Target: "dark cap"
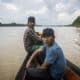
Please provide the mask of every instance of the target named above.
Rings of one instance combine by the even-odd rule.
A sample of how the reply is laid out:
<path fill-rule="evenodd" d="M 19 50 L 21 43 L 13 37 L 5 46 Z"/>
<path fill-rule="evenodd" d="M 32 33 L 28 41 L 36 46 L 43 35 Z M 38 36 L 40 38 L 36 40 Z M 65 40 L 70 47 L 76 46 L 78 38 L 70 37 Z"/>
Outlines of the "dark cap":
<path fill-rule="evenodd" d="M 54 30 L 50 28 L 47 28 L 43 30 L 43 34 L 42 37 L 44 37 L 53 36 L 54 38 Z"/>
<path fill-rule="evenodd" d="M 28 22 L 32 22 L 35 23 L 35 17 L 31 16 L 29 17 L 28 18 Z"/>

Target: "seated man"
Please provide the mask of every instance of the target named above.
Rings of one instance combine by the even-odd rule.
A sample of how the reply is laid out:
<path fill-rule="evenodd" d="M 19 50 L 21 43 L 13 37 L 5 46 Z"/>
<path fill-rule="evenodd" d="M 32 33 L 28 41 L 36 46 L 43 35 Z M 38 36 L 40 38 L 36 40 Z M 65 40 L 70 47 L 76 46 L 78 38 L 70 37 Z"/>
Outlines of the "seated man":
<path fill-rule="evenodd" d="M 28 25 L 27 23 L 28 27 L 25 31 L 23 39 L 24 41 L 24 47 L 26 51 L 30 54 L 31 53 L 36 49 L 34 48 L 39 48 L 39 46 L 38 41 L 42 41 L 41 40 L 36 33 L 34 28 L 35 26 L 35 17 L 31 16 L 28 18 Z"/>
<path fill-rule="evenodd" d="M 35 51 L 32 55 L 28 61 L 26 65 L 26 67 L 28 70 L 27 71 L 29 75 L 31 78 L 34 77 L 38 79 L 45 80 L 51 80 L 49 79 L 54 80 L 61 80 L 61 79 L 64 74 L 64 72 L 66 68 L 66 61 L 64 57 L 63 52 L 59 45 L 55 42 L 55 38 L 54 31 L 50 28 L 46 28 L 48 29 L 44 29 L 43 31 L 42 40 L 43 38 L 43 43 L 44 43 L 43 47 L 40 48 Z M 29 68 L 30 66 L 30 64 L 34 57 L 39 54 L 39 52 L 45 51 L 43 50 L 47 50 L 45 52 L 45 57 L 42 63 L 39 67 L 35 68 Z"/>

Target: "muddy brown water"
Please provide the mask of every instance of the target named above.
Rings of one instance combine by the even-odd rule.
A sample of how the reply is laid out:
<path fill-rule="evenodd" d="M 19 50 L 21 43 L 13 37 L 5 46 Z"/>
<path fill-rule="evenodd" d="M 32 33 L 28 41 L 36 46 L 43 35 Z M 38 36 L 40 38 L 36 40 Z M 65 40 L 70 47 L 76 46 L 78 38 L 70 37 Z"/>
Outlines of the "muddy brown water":
<path fill-rule="evenodd" d="M 27 54 L 27 52 L 25 52 L 23 42 L 23 38 L 24 32 L 27 27 L 23 27 L 24 26 L 20 27 L 0 27 L 0 80 L 15 80 L 15 77 L 18 71 L 21 66 L 22 63 L 25 58 L 25 57 Z M 56 40 L 56 41 L 62 48 L 64 52 L 65 57 L 73 63 L 80 68 L 80 28 L 73 27 L 69 27 L 65 26 L 67 27 L 50 27 L 53 28 L 55 30 Z M 41 32 L 43 32 L 41 31 L 45 28 L 47 28 L 43 26 L 44 27 L 35 27 L 35 30 Z M 46 26 L 48 27 L 50 26 Z"/>

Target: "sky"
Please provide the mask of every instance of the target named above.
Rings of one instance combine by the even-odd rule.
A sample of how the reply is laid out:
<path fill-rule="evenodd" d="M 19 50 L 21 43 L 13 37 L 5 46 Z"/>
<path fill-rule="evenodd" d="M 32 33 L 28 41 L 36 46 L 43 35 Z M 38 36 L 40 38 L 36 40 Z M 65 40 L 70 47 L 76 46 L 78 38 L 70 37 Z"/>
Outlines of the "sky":
<path fill-rule="evenodd" d="M 50 25 L 48 24 L 57 25 L 63 25 L 70 24 L 78 17 L 76 16 L 80 16 L 80 0 L 0 0 L 0 22 L 5 23 L 14 23 L 12 22 L 21 23 L 27 23 L 27 18 L 30 16 L 34 16 L 36 19 L 36 24 L 45 24 L 46 26 L 46 24 Z"/>

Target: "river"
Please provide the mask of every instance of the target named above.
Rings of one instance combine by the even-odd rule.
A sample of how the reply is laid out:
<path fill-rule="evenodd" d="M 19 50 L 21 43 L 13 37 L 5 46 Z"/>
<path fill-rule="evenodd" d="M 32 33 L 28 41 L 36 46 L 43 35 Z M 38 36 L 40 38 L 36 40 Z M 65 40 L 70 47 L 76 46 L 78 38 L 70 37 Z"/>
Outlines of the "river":
<path fill-rule="evenodd" d="M 0 80 L 14 80 L 17 73 L 26 55 L 27 54 L 25 50 L 24 51 L 23 38 L 24 32 L 27 27 L 23 27 L 23 26 L 21 27 L 0 27 Z M 64 52 L 65 57 L 78 67 L 80 68 L 80 28 L 73 27 L 69 27 L 65 26 L 67 27 L 50 27 L 53 28 L 55 30 L 56 40 L 56 41 L 62 48 Z M 35 30 L 41 32 L 42 32 L 43 29 L 47 27 L 36 27 L 35 26 Z M 48 27 L 50 26 L 46 26 Z"/>

